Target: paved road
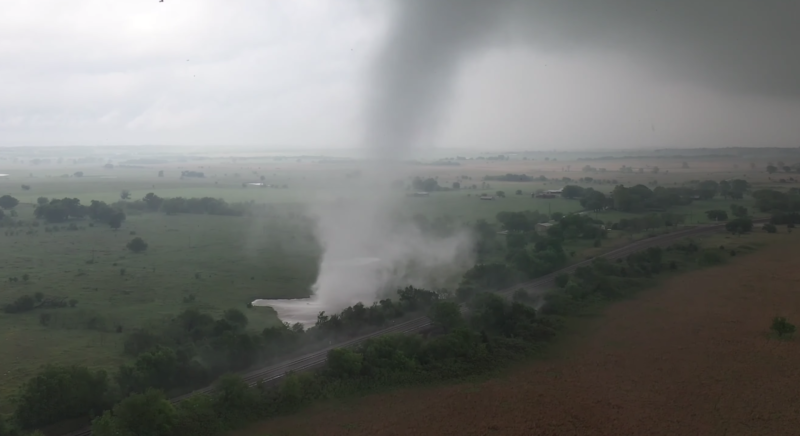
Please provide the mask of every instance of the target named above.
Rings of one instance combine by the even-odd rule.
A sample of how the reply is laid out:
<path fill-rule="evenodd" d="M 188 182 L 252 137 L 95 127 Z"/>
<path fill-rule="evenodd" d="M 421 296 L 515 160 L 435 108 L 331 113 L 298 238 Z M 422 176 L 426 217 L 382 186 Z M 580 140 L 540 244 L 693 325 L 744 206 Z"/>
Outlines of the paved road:
<path fill-rule="evenodd" d="M 243 378 L 250 386 L 254 386 L 261 381 L 268 383 L 275 383 L 285 376 L 287 372 L 298 372 L 322 367 L 325 363 L 328 351 L 332 349 L 357 345 L 371 338 L 392 333 L 413 333 L 420 332 L 433 327 L 432 321 L 425 316 L 421 316 L 369 334 L 333 345 L 311 353 L 244 374 Z M 703 225 L 692 228 L 637 241 L 598 256 L 612 260 L 623 257 L 650 247 L 669 245 L 677 240 L 687 237 L 710 233 L 723 229 L 723 225 Z M 533 297 L 540 296 L 554 287 L 554 279 L 559 274 L 573 272 L 576 268 L 590 264 L 593 259 L 587 259 L 545 276 L 497 291 L 501 295 L 509 295 L 519 289 L 524 289 Z M 210 386 L 170 400 L 175 403 L 198 393 L 209 393 L 215 388 Z M 63 436 L 86 436 L 91 435 L 91 428 L 86 428 Z M 757 220 L 753 223 L 764 222 L 767 220 Z"/>

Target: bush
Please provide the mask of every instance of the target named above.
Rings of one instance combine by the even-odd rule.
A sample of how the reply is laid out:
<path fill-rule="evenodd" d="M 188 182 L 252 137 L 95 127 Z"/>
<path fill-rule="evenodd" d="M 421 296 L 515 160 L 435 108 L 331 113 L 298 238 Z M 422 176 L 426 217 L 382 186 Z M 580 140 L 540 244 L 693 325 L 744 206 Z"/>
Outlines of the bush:
<path fill-rule="evenodd" d="M 795 326 L 787 321 L 785 317 L 780 317 L 776 316 L 772 321 L 771 330 L 778 334 L 779 337 L 783 337 L 785 335 L 792 335 L 795 331 Z"/>
<path fill-rule="evenodd" d="M 752 220 L 748 218 L 738 218 L 728 222 L 725 226 L 726 230 L 732 233 L 746 233 L 751 231 L 753 226 Z"/>
<path fill-rule="evenodd" d="M 762 228 L 768 233 L 772 234 L 777 232 L 777 227 L 773 224 L 769 223 L 765 223 Z"/>
<path fill-rule="evenodd" d="M 342 378 L 346 378 L 358 376 L 362 370 L 363 357 L 362 355 L 350 349 L 342 348 L 336 348 L 329 351 L 327 357 L 327 373 L 332 376 Z"/>
<path fill-rule="evenodd" d="M 7 304 L 4 308 L 5 313 L 18 313 L 30 311 L 34 309 L 36 304 L 36 301 L 34 297 L 30 295 L 24 295 L 17 298 L 13 303 Z"/>
<path fill-rule="evenodd" d="M 569 281 L 569 274 L 565 273 L 560 273 L 562 274 L 557 275 L 554 280 L 557 287 L 562 288 L 566 287 L 566 286 Z"/>
<path fill-rule="evenodd" d="M 702 266 L 711 266 L 720 264 L 724 262 L 724 258 L 723 258 L 718 251 L 708 250 L 704 250 L 700 255 L 698 259 L 698 263 Z"/>
<path fill-rule="evenodd" d="M 531 297 L 530 295 L 525 289 L 521 288 L 514 291 L 512 298 L 513 301 L 526 303 L 531 301 Z"/>
<path fill-rule="evenodd" d="M 126 246 L 129 250 L 135 253 L 139 253 L 144 251 L 148 249 L 148 244 L 140 237 L 134 237 Z"/>
<path fill-rule="evenodd" d="M 174 407 L 165 397 L 163 392 L 151 389 L 142 394 L 135 394 L 123 400 L 114 407 L 112 412 L 107 411 L 100 417 L 95 419 L 92 424 L 92 434 L 96 436 L 138 435 L 159 436 L 171 436 L 177 419 L 177 414 Z"/>

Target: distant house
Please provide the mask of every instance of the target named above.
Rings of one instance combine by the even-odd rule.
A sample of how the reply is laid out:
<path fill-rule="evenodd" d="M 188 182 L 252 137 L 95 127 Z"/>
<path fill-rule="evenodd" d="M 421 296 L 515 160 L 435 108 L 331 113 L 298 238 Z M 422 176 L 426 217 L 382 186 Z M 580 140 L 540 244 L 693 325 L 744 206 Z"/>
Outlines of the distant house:
<path fill-rule="evenodd" d="M 482 200 L 493 200 L 496 198 L 492 195 L 490 195 L 484 194 L 479 197 L 481 201 Z"/>
<path fill-rule="evenodd" d="M 425 192 L 421 191 L 420 192 L 416 192 L 412 194 L 413 196 L 418 197 L 427 197 L 429 196 L 429 192 Z"/>
<path fill-rule="evenodd" d="M 264 187 L 265 185 L 264 183 L 254 182 L 250 182 L 252 183 L 247 183 L 247 185 L 252 186 L 260 187 Z"/>
<path fill-rule="evenodd" d="M 563 189 L 559 189 L 555 190 L 549 190 L 545 191 L 545 194 L 554 195 L 554 196 L 563 194 L 562 193 Z"/>
<path fill-rule="evenodd" d="M 553 222 L 549 222 L 547 223 L 540 223 L 536 224 L 535 228 L 538 233 L 543 234 L 547 233 L 547 230 L 552 227 L 555 223 Z"/>

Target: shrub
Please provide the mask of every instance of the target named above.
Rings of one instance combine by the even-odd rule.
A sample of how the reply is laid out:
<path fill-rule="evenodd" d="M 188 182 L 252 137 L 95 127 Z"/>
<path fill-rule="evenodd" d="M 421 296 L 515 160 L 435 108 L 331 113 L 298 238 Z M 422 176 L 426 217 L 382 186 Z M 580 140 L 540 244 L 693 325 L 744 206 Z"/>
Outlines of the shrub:
<path fill-rule="evenodd" d="M 532 299 L 530 295 L 525 289 L 521 288 L 516 290 L 513 294 L 512 299 L 513 301 L 522 302 L 528 302 Z"/>
<path fill-rule="evenodd" d="M 126 246 L 129 250 L 135 253 L 139 253 L 144 251 L 148 248 L 148 244 L 140 237 L 134 237 Z"/>
<path fill-rule="evenodd" d="M 765 223 L 762 228 L 768 233 L 772 234 L 777 232 L 777 227 L 773 224 L 769 223 Z"/>
<path fill-rule="evenodd" d="M 776 316 L 773 319 L 771 327 L 771 330 L 778 334 L 779 337 L 783 337 L 785 335 L 790 335 L 795 332 L 795 326 L 787 321 L 785 317 Z"/>
<path fill-rule="evenodd" d="M 107 396 L 109 381 L 105 372 L 101 371 L 92 372 L 88 368 L 75 366 L 51 366 L 45 367 L 23 385 L 17 398 L 17 406 L 14 414 L 17 421 L 25 429 L 47 425 L 71 418 L 83 417 L 92 412 L 98 413 L 108 406 L 107 401 Z"/>
<path fill-rule="evenodd" d="M 752 220 L 748 218 L 738 218 L 728 222 L 725 226 L 726 230 L 732 233 L 746 233 L 751 231 L 753 226 Z"/>
<path fill-rule="evenodd" d="M 698 262 L 701 266 L 711 266 L 720 264 L 724 261 L 722 256 L 718 251 L 706 250 L 701 253 L 699 257 Z"/>
<path fill-rule="evenodd" d="M 567 284 L 569 281 L 569 274 L 563 273 L 558 275 L 557 275 L 554 280 L 556 286 L 560 288 L 564 288 Z"/>
<path fill-rule="evenodd" d="M 12 303 L 6 305 L 4 309 L 5 313 L 18 313 L 30 311 L 34 309 L 36 302 L 33 296 L 27 295 L 23 295 L 16 300 Z"/>

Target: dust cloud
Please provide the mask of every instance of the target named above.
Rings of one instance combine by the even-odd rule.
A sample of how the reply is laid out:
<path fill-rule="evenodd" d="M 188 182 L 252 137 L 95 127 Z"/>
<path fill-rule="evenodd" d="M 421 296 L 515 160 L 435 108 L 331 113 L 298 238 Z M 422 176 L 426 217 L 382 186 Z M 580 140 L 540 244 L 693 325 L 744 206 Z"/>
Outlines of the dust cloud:
<path fill-rule="evenodd" d="M 307 326 L 313 325 L 319 312 L 336 313 L 353 304 L 360 302 L 368 305 L 380 299 L 395 296 L 396 289 L 409 285 L 435 289 L 446 285 L 449 279 L 458 276 L 474 262 L 471 233 L 466 228 L 456 229 L 448 235 L 438 236 L 427 233 L 415 224 L 409 212 L 402 210 L 407 192 L 394 182 L 403 176 L 400 166 L 386 161 L 370 164 L 363 175 L 345 188 L 332 188 L 312 206 L 310 212 L 316 219 L 316 236 L 323 250 L 316 283 L 312 286 L 312 298 L 293 300 L 257 300 L 252 304 L 273 307 L 282 321 L 292 323 L 299 322 Z M 433 197 L 421 201 L 436 201 Z"/>

